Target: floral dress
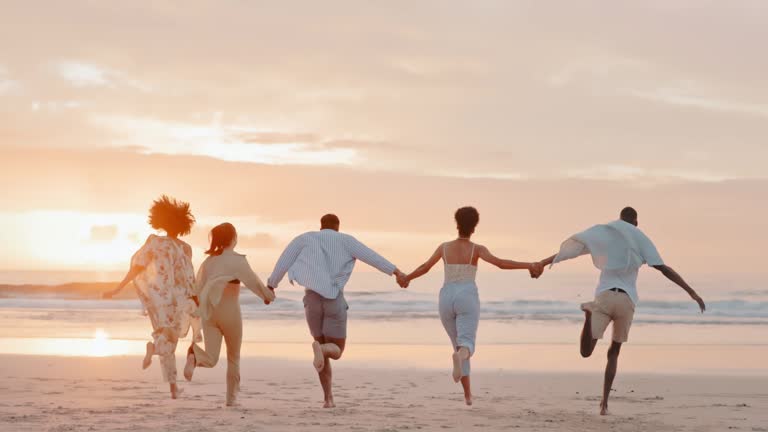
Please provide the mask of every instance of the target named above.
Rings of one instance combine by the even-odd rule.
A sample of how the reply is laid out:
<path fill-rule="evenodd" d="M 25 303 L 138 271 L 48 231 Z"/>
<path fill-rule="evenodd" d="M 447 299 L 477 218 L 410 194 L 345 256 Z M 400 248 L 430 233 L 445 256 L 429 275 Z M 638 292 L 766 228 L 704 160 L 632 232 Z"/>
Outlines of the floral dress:
<path fill-rule="evenodd" d="M 196 304 L 192 298 L 194 291 L 194 269 L 191 261 L 192 251 L 189 245 L 179 240 L 168 237 L 150 235 L 141 249 L 134 254 L 131 261 L 131 266 L 140 266 L 145 268 L 134 280 L 138 296 L 150 318 L 153 329 L 152 333 L 155 352 L 160 358 L 164 381 L 175 384 L 177 374 L 175 356 L 178 339 L 186 336 L 191 325 L 196 328 L 200 326 L 192 324 L 192 314 L 196 309 Z"/>

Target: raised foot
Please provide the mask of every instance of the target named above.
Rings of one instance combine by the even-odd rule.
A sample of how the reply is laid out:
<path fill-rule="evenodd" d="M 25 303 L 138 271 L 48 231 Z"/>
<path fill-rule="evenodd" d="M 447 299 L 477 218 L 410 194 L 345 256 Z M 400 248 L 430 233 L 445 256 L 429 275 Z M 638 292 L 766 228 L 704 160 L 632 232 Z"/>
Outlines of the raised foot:
<path fill-rule="evenodd" d="M 145 369 L 149 368 L 152 362 L 152 357 L 154 354 L 155 348 L 153 343 L 151 342 L 147 342 L 146 347 L 146 351 L 145 356 L 142 363 L 142 369 L 147 370 Z"/>
<path fill-rule="evenodd" d="M 580 309 L 588 316 L 592 314 L 594 305 L 594 302 L 585 302 L 587 303 L 583 303 L 580 305 Z"/>
<path fill-rule="evenodd" d="M 191 353 L 187 355 L 186 362 L 183 373 L 184 377 L 187 381 L 191 381 L 193 377 L 194 369 L 195 371 L 196 363 L 195 356 Z"/>
<path fill-rule="evenodd" d="M 462 375 L 462 365 L 463 359 L 458 351 L 452 354 L 453 367 L 452 376 L 455 383 L 460 382 Z"/>
<path fill-rule="evenodd" d="M 331 408 L 335 408 L 336 406 L 333 400 L 326 400 L 324 403 L 323 408 L 327 409 Z"/>
<path fill-rule="evenodd" d="M 324 369 L 325 363 L 324 355 L 320 343 L 316 340 L 312 345 L 313 353 L 314 351 L 314 356 L 313 365 L 318 372 L 320 372 Z"/>

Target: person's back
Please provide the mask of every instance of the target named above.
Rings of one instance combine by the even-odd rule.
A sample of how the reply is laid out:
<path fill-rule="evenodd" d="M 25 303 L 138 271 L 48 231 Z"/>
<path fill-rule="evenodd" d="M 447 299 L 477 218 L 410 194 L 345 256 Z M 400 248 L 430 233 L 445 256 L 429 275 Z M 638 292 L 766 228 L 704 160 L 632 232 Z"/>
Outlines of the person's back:
<path fill-rule="evenodd" d="M 236 252 L 237 232 L 231 223 L 222 223 L 212 229 L 210 235 L 211 245 L 205 253 L 209 255 L 199 267 L 196 290 L 199 302 L 198 315 L 203 319 L 204 349 L 195 343 L 190 346 L 184 371 L 184 378 L 191 381 L 196 367 L 213 368 L 218 363 L 223 340 L 226 344 L 227 358 L 227 383 L 226 402 L 228 406 L 235 405 L 240 379 L 240 353 L 243 327 L 239 300 L 240 282 L 269 305 L 275 298 L 274 293 L 265 286 L 253 271 L 245 256 Z"/>
<path fill-rule="evenodd" d="M 529 269 L 533 278 L 542 269 L 532 263 L 523 263 L 510 260 L 504 260 L 494 256 L 486 247 L 473 243 L 470 239 L 479 221 L 479 212 L 473 207 L 461 207 L 454 215 L 457 224 L 458 238 L 440 245 L 426 262 L 406 276 L 406 283 L 425 274 L 440 260 L 444 261 L 445 277 L 444 284 L 439 293 L 439 316 L 454 349 L 452 356 L 453 368 L 452 376 L 455 382 L 461 382 L 465 392 L 465 403 L 469 405 L 473 404 L 470 386 L 470 358 L 474 352 L 480 312 L 480 303 L 476 279 L 478 261 L 481 259 L 503 269 Z"/>
<path fill-rule="evenodd" d="M 321 219 L 321 231 L 308 232 L 298 236 L 289 244 L 281 255 L 268 281 L 269 288 L 275 290 L 287 272 L 291 283 L 296 282 L 306 290 L 303 300 L 305 314 L 310 333 L 315 340 L 312 344 L 314 357 L 313 364 L 318 373 L 325 396 L 324 408 L 335 407 L 332 391 L 332 376 L 330 359 L 339 360 L 344 352 L 347 333 L 347 312 L 348 306 L 344 297 L 344 288 L 352 273 L 356 260 L 360 260 L 388 275 L 396 275 L 400 283 L 406 277 L 393 264 L 366 246 L 350 235 L 339 232 L 340 222 L 336 215 L 326 214 Z"/>
<path fill-rule="evenodd" d="M 457 240 L 443 244 L 444 280 L 444 284 L 469 283 L 474 283 L 475 281 L 478 267 L 477 266 L 476 245 L 472 242 L 460 240 Z"/>
<path fill-rule="evenodd" d="M 580 352 L 583 357 L 590 357 L 594 351 L 598 340 L 602 338 L 609 324 L 613 323 L 612 341 L 608 353 L 601 407 L 601 415 L 607 414 L 609 394 L 616 374 L 619 354 L 623 343 L 627 342 L 638 298 L 637 285 L 638 272 L 641 266 L 646 264 L 658 270 L 667 278 L 685 290 L 704 312 L 705 304 L 695 291 L 670 267 L 664 264 L 656 248 L 648 237 L 638 227 L 638 215 L 636 210 L 627 206 L 621 211 L 619 220 L 607 224 L 597 225 L 573 236 L 562 243 L 559 253 L 541 261 L 543 265 L 553 264 L 587 254 L 591 255 L 595 266 L 601 270 L 600 280 L 596 289 L 594 301 L 583 303 L 581 308 L 585 315 L 585 319 L 580 342 Z"/>
<path fill-rule="evenodd" d="M 286 272 L 291 283 L 297 283 L 304 288 L 312 291 L 327 299 L 335 299 L 340 295 L 350 278 L 358 259 L 390 276 L 397 269 L 394 265 L 366 246 L 354 237 L 332 228 L 323 228 L 318 231 L 307 232 L 296 237 L 288 246 L 276 265 L 275 270 L 268 281 L 270 287 L 276 287 Z"/>

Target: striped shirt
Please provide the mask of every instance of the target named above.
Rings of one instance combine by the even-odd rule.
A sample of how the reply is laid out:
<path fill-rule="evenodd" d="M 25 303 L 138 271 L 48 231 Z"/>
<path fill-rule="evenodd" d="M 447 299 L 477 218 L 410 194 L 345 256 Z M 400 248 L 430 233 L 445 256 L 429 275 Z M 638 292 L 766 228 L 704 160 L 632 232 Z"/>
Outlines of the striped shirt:
<path fill-rule="evenodd" d="M 329 229 L 305 233 L 295 238 L 286 248 L 280 257 L 268 281 L 269 287 L 276 288 L 287 272 L 292 285 L 295 282 L 307 289 L 311 290 L 328 299 L 335 299 L 342 292 L 352 273 L 356 260 L 360 260 L 388 275 L 392 275 L 397 267 L 350 235 L 342 233 Z"/>

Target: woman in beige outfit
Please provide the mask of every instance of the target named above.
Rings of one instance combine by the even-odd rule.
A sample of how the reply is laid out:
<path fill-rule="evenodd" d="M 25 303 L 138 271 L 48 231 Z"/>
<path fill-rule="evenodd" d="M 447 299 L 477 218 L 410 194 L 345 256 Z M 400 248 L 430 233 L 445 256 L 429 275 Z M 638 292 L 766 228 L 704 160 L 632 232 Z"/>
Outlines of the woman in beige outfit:
<path fill-rule="evenodd" d="M 267 304 L 271 303 L 275 297 L 274 293 L 264 285 L 258 276 L 254 273 L 244 255 L 239 254 L 234 251 L 237 241 L 237 234 L 234 226 L 229 223 L 222 223 L 211 230 L 211 246 L 206 252 L 209 256 L 202 264 L 196 277 L 196 293 L 199 299 L 198 315 L 202 318 L 205 350 L 193 342 L 188 352 L 184 375 L 187 380 L 191 380 L 195 367 L 213 368 L 217 363 L 220 355 L 222 337 L 227 347 L 227 393 L 226 402 L 228 406 L 235 405 L 240 379 L 239 364 L 242 339 L 242 321 L 239 302 L 239 294 L 241 282 Z"/>

